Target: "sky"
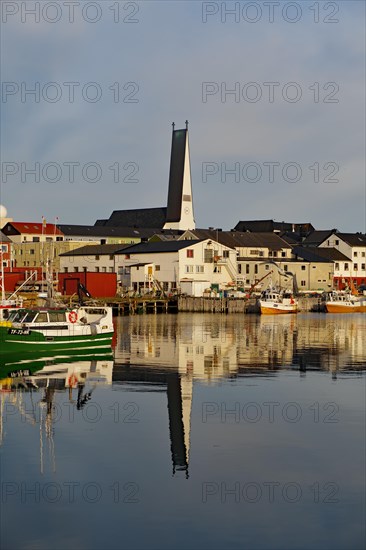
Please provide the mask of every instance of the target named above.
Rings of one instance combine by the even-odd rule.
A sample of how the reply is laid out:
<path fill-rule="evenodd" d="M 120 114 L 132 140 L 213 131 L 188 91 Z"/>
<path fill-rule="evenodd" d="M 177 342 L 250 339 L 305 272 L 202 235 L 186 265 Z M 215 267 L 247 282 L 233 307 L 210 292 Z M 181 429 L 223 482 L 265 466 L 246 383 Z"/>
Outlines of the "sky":
<path fill-rule="evenodd" d="M 195 221 L 198 227 L 233 228 L 239 220 L 264 219 L 293 222 L 310 222 L 318 229 L 337 228 L 344 232 L 366 231 L 365 146 L 365 5 L 363 1 L 234 2 L 160 1 L 121 2 L 105 0 L 96 2 L 80 1 L 1 2 L 1 202 L 15 221 L 39 221 L 43 215 L 50 222 L 93 225 L 97 218 L 108 218 L 113 210 L 166 206 L 167 201 L 172 122 L 182 129 L 188 119 Z"/>

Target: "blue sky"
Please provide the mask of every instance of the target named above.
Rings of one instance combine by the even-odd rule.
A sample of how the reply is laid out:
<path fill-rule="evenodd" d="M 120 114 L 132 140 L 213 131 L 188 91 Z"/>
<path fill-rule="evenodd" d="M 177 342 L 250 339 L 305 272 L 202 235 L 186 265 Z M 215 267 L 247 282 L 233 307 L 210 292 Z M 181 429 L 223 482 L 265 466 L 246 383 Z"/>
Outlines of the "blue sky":
<path fill-rule="evenodd" d="M 19 221 L 38 221 L 43 214 L 50 222 L 56 215 L 62 223 L 93 224 L 97 218 L 107 218 L 114 209 L 164 206 L 167 199 L 172 120 L 181 128 L 189 120 L 193 193 L 197 227 L 233 228 L 240 219 L 272 219 L 296 222 L 310 221 L 318 229 L 337 227 L 344 231 L 366 231 L 365 160 L 365 8 L 363 1 L 272 3 L 274 22 L 270 22 L 268 3 L 258 2 L 104 2 L 80 2 L 74 5 L 74 22 L 70 21 L 70 8 L 62 2 L 40 2 L 39 22 L 17 2 L 3 2 L 1 44 L 2 83 L 1 150 L 2 169 L 1 202 L 8 208 L 8 215 Z M 20 94 L 39 85 L 39 102 L 31 95 Z M 39 162 L 40 181 L 25 170 L 33 168 Z M 225 14 L 223 6 L 240 10 L 234 15 Z M 74 102 L 69 101 L 71 86 L 63 83 L 74 82 Z M 28 10 L 36 9 L 36 2 L 25 2 Z M 76 163 L 73 182 L 69 163 Z M 273 89 L 273 101 L 269 101 L 270 81 Z M 119 5 L 119 22 L 113 22 Z M 121 171 L 115 183 L 117 162 Z M 101 93 L 100 99 L 93 102 L 96 93 Z M 237 95 L 224 92 L 235 89 Z M 274 176 L 270 182 L 270 165 Z"/>

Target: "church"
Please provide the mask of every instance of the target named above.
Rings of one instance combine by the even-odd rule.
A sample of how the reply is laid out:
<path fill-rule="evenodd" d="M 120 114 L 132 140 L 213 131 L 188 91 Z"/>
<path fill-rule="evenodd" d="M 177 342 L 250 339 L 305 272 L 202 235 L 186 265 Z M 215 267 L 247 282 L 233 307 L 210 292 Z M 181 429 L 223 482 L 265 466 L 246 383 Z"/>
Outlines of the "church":
<path fill-rule="evenodd" d="M 195 222 L 194 218 L 190 160 L 188 129 L 188 122 L 187 120 L 185 129 L 175 129 L 175 123 L 172 124 L 172 139 L 167 207 L 163 207 L 123 210 L 117 210 L 113 211 L 109 219 L 96 220 L 95 226 L 132 227 L 150 229 L 159 232 L 163 230 L 183 231 L 195 229 Z"/>

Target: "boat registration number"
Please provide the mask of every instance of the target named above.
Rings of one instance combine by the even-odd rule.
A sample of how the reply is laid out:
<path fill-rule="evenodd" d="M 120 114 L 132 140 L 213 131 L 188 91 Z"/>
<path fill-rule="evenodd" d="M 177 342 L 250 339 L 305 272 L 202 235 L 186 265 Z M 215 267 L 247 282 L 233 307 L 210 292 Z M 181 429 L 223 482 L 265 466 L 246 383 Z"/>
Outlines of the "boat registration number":
<path fill-rule="evenodd" d="M 29 328 L 22 329 L 22 328 L 17 329 L 13 328 L 11 328 L 8 330 L 8 334 L 13 335 L 28 335 L 30 331 L 29 332 Z"/>

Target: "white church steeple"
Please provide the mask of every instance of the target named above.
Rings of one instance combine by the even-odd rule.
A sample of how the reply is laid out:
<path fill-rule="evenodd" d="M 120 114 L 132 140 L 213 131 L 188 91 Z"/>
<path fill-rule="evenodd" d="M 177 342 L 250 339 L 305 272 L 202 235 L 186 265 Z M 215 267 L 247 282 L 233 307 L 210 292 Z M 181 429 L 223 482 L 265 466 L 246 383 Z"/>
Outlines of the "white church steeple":
<path fill-rule="evenodd" d="M 193 209 L 193 202 L 191 178 L 190 158 L 188 132 L 188 121 L 186 121 L 186 129 L 175 130 L 175 125 L 173 122 L 171 158 L 170 165 L 168 198 L 166 222 L 163 229 L 173 229 L 184 230 L 195 229 L 195 223 Z"/>

